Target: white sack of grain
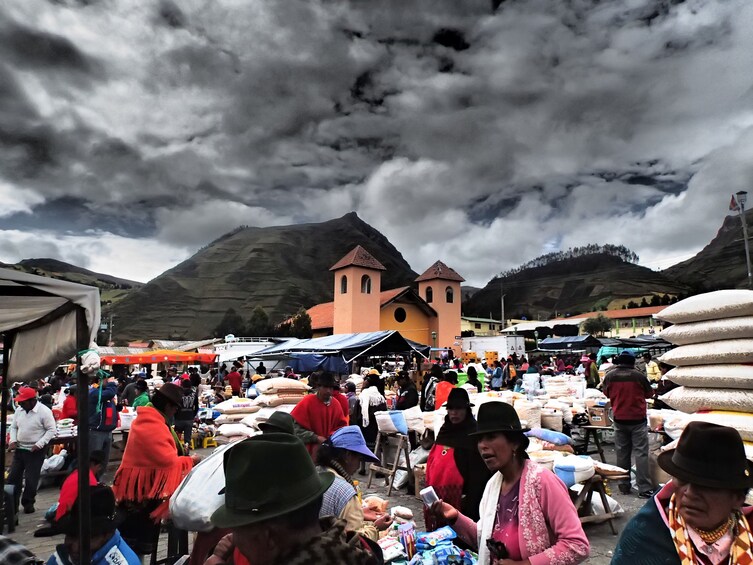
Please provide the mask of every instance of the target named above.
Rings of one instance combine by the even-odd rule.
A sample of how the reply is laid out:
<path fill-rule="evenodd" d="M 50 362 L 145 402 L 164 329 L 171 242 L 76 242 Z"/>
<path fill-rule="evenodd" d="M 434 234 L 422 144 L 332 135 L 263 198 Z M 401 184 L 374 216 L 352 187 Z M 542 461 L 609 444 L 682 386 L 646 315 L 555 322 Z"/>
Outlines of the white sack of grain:
<path fill-rule="evenodd" d="M 665 353 L 658 359 L 662 362 L 676 366 L 725 364 L 748 363 L 753 362 L 753 339 L 731 339 L 680 346 Z"/>
<path fill-rule="evenodd" d="M 660 332 L 660 337 L 673 344 L 682 345 L 722 340 L 745 338 L 753 338 L 753 316 L 741 316 L 738 317 L 679 324 L 666 328 Z"/>
<path fill-rule="evenodd" d="M 720 319 L 743 316 L 753 316 L 753 290 L 722 290 L 696 295 L 680 301 L 665 308 L 655 315 L 657 319 L 676 324 Z"/>
<path fill-rule="evenodd" d="M 667 405 L 680 411 L 688 413 L 711 410 L 721 410 L 739 412 L 753 413 L 753 390 L 718 389 L 706 388 L 694 388 L 681 386 L 672 390 L 660 397 Z"/>
<path fill-rule="evenodd" d="M 724 364 L 720 365 L 703 365 L 675 367 L 666 374 L 666 378 L 679 385 L 700 388 L 744 389 L 749 390 L 753 389 L 753 365 L 735 364 Z"/>

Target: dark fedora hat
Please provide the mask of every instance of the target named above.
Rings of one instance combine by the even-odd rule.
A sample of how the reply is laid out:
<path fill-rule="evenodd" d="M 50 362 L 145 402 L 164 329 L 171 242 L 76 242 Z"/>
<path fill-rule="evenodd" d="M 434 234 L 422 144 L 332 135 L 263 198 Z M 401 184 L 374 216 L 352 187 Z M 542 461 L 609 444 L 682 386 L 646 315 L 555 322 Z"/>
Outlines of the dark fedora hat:
<path fill-rule="evenodd" d="M 224 469 L 226 484 L 224 505 L 214 512 L 211 518 L 213 525 L 220 528 L 232 528 L 268 520 L 300 509 L 318 498 L 330 487 L 335 477 L 329 472 L 319 473 L 303 443 L 292 435 L 281 433 L 265 433 L 239 443 L 224 453 Z"/>
<path fill-rule="evenodd" d="M 258 423 L 258 428 L 265 433 L 273 432 L 282 433 L 286 433 L 290 435 L 295 435 L 294 420 L 290 414 L 281 411 L 277 411 L 270 415 L 269 419 L 265 422 Z"/>
<path fill-rule="evenodd" d="M 325 371 L 324 372 L 316 373 L 316 377 L 315 382 L 313 385 L 315 387 L 323 387 L 332 388 L 340 386 L 331 372 Z"/>
<path fill-rule="evenodd" d="M 183 406 L 182 405 L 182 400 L 184 395 L 181 387 L 175 384 L 171 383 L 165 383 L 159 388 L 155 392 L 165 397 L 172 403 L 179 407 Z"/>
<path fill-rule="evenodd" d="M 450 392 L 447 400 L 444 406 L 448 409 L 459 409 L 473 407 L 474 405 L 470 402 L 467 390 L 463 388 L 453 388 Z"/>
<path fill-rule="evenodd" d="M 511 405 L 504 402 L 496 401 L 483 403 L 479 408 L 477 418 L 477 431 L 468 435 L 479 435 L 498 432 L 525 432 L 530 431 L 530 428 L 523 428 L 516 411 Z"/>
<path fill-rule="evenodd" d="M 125 516 L 116 512 L 116 503 L 114 493 L 110 487 L 103 485 L 97 485 L 90 488 L 91 535 L 98 535 L 114 531 L 123 520 Z M 80 501 L 76 500 L 71 509 L 54 524 L 56 530 L 69 535 L 78 536 L 80 509 Z"/>
<path fill-rule="evenodd" d="M 746 458 L 744 444 L 738 431 L 733 428 L 705 422 L 694 421 L 687 424 L 681 435 L 676 448 L 660 454 L 658 458 L 658 465 L 670 475 L 682 481 L 701 486 L 724 489 L 742 490 L 753 487 L 753 466 Z"/>

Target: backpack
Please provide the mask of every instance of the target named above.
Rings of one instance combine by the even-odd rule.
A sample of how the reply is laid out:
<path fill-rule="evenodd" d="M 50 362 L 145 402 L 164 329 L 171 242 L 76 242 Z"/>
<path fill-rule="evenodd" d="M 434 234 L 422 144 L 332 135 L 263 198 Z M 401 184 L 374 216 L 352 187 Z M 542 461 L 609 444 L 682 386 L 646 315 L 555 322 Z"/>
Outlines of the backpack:
<path fill-rule="evenodd" d="M 436 388 L 438 381 L 435 377 L 431 377 L 431 378 L 426 388 L 425 399 L 425 405 L 426 409 L 430 411 L 434 409 L 436 398 Z"/>

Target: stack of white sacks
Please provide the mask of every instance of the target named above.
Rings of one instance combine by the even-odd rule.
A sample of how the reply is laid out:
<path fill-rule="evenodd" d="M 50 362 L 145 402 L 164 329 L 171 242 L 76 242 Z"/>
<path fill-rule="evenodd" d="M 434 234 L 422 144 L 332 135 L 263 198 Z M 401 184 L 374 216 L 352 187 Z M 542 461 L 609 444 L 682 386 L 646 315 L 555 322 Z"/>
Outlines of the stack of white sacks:
<path fill-rule="evenodd" d="M 243 398 L 233 397 L 214 406 L 215 411 L 220 412 L 220 416 L 215 419 L 215 423 L 218 427 L 217 429 L 218 443 L 225 443 L 244 439 L 255 434 L 253 430 L 242 423 L 245 418 L 256 413 L 260 410 L 259 406 L 254 405 L 253 400 Z"/>
<path fill-rule="evenodd" d="M 256 386 L 259 395 L 254 399 L 249 399 L 234 397 L 215 406 L 214 409 L 222 414 L 214 421 L 219 427 L 217 431 L 219 442 L 235 441 L 258 434 L 258 424 L 267 421 L 273 412 L 280 411 L 290 413 L 293 409 L 307 394 L 309 387 L 303 382 L 283 377 L 278 377 L 259 381 Z"/>
<path fill-rule="evenodd" d="M 753 290 L 723 290 L 694 296 L 669 306 L 655 316 L 661 320 L 675 324 L 662 331 L 660 337 L 679 346 L 660 356 L 660 361 L 676 366 L 665 377 L 681 386 L 660 397 L 666 404 L 677 410 L 691 415 L 687 416 L 663 413 L 665 431 L 674 437 L 679 435 L 689 420 L 702 420 L 737 428 L 746 444 L 746 451 L 750 458 L 753 454 L 753 367 Z"/>

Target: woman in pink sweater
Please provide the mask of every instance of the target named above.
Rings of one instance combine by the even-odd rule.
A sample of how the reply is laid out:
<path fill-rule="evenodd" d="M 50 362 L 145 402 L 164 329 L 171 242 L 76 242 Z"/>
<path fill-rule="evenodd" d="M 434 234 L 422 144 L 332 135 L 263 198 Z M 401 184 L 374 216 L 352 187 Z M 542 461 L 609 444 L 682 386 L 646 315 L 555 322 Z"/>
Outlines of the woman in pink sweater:
<path fill-rule="evenodd" d="M 479 408 L 477 433 L 479 451 L 488 468 L 495 473 L 487 484 L 479 509 L 480 518 L 477 524 L 444 501 L 437 501 L 431 509 L 439 517 L 452 524 L 460 537 L 478 551 L 480 565 L 573 565 L 583 562 L 589 555 L 589 544 L 569 495 L 567 487 L 550 471 L 530 461 L 525 451 L 528 441 L 515 410 L 510 405 L 500 402 L 489 402 Z"/>

